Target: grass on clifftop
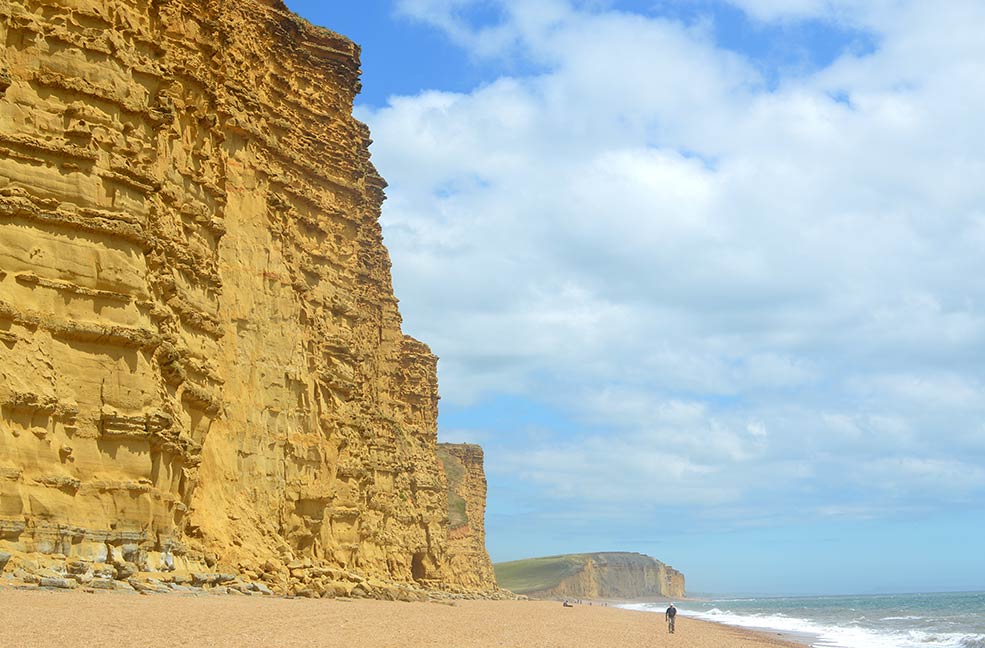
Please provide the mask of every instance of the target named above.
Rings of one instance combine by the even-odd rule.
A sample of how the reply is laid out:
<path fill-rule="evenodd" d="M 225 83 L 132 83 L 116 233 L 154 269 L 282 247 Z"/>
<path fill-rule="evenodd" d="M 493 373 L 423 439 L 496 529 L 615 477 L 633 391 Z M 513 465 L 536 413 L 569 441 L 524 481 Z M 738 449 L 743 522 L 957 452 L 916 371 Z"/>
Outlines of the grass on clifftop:
<path fill-rule="evenodd" d="M 589 557 L 584 554 L 572 554 L 514 561 L 495 564 L 494 569 L 497 581 L 500 586 L 517 594 L 526 594 L 554 588 L 563 580 L 581 571 Z"/>

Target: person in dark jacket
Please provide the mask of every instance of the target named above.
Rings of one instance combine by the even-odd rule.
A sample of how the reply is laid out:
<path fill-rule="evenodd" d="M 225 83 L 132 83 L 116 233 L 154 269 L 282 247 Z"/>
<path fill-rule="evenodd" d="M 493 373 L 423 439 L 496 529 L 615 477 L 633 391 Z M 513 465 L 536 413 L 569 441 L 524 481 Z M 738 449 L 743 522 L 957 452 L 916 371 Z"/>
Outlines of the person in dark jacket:
<path fill-rule="evenodd" d="M 668 629 L 669 633 L 674 633 L 675 629 L 675 619 L 677 612 L 677 610 L 673 603 L 670 604 L 665 613 L 665 618 L 668 624 Z"/>

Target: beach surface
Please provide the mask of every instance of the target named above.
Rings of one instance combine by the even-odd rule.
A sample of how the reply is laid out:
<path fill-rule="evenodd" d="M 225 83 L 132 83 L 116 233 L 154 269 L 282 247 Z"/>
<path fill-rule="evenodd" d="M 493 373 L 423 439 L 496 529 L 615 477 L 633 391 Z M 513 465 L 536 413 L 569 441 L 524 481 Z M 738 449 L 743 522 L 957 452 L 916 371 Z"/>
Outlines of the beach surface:
<path fill-rule="evenodd" d="M 564 609 L 560 603 L 533 601 L 471 601 L 407 603 L 366 600 L 295 599 L 201 595 L 153 595 L 15 590 L 0 590 L 0 647 L 5 648 L 133 648 L 169 646 L 209 647 L 362 648 L 663 648 L 787 648 L 798 645 L 764 634 L 678 617 L 676 634 L 668 635 L 662 615 L 586 604 Z"/>

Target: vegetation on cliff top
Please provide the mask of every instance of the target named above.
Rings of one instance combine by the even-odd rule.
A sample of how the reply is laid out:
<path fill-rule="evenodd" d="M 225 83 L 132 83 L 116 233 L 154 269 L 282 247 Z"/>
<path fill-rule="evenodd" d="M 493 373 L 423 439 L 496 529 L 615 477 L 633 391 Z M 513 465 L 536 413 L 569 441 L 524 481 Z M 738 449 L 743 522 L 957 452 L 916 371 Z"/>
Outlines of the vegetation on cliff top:
<path fill-rule="evenodd" d="M 557 586 L 565 579 L 581 571 L 591 556 L 587 554 L 571 554 L 520 560 L 494 564 L 496 579 L 499 586 L 519 594 L 523 594 L 551 589 Z"/>

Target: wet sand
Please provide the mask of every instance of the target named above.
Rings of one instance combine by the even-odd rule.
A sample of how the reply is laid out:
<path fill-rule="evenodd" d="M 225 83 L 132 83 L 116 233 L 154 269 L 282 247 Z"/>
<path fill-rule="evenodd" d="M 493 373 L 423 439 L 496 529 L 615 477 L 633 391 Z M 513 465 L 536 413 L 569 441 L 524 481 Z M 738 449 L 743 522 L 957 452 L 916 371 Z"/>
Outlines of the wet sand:
<path fill-rule="evenodd" d="M 161 646 L 224 648 L 260 646 L 278 648 L 601 648 L 785 648 L 803 646 L 767 635 L 679 617 L 675 634 L 669 636 L 661 614 L 584 605 L 564 609 L 560 603 L 527 601 L 457 601 L 453 603 L 408 603 L 361 600 L 322 600 L 199 595 L 141 595 L 104 592 L 93 593 L 2 589 L 0 593 L 0 648 L 156 648 Z"/>

